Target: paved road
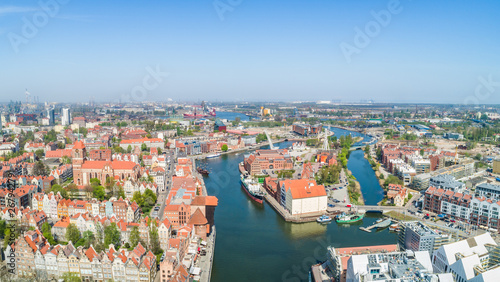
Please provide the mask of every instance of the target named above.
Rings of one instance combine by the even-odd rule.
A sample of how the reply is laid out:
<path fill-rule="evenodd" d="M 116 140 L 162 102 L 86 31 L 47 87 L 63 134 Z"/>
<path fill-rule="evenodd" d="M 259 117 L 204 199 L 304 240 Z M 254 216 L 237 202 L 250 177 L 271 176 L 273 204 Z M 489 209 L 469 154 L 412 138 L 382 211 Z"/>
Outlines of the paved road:
<path fill-rule="evenodd" d="M 166 179 L 165 186 L 164 190 L 160 190 L 158 193 L 157 198 L 157 205 L 160 205 L 160 209 L 158 215 L 160 221 L 163 220 L 164 211 L 165 205 L 165 201 L 166 199 L 172 183 L 172 175 L 173 177 L 175 171 L 175 167 L 177 160 L 175 155 L 173 151 L 168 151 L 167 154 L 167 159 L 169 155 L 170 157 L 170 161 L 171 162 L 167 163 L 166 170 L 165 175 L 166 173 Z"/>

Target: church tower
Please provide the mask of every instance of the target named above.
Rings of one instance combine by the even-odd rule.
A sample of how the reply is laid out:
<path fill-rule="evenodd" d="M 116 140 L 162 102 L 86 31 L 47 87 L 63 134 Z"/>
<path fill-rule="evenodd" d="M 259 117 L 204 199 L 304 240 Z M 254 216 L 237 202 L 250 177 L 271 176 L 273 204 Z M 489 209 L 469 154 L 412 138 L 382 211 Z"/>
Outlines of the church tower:
<path fill-rule="evenodd" d="M 82 164 L 83 166 L 85 155 L 86 157 L 86 149 L 84 143 L 79 140 L 74 143 L 71 154 L 72 156 L 73 173 L 74 183 L 79 186 L 83 185 Z"/>

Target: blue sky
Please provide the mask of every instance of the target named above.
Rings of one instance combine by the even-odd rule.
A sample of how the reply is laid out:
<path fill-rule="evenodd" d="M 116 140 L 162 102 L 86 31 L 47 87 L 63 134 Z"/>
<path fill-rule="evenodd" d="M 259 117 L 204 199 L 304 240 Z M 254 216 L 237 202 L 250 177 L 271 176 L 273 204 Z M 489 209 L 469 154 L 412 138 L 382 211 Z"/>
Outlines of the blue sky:
<path fill-rule="evenodd" d="M 207 100 L 250 101 L 341 100 L 345 102 L 372 99 L 376 102 L 412 102 L 461 103 L 471 98 L 481 103 L 500 103 L 500 23 L 498 19 L 500 1 L 342 1 L 326 0 L 296 1 L 226 0 L 190 1 L 186 0 L 140 1 L 92 1 L 60 0 L 55 13 L 47 12 L 37 1 L 3 0 L 0 5 L 0 102 L 24 96 L 25 87 L 42 101 L 85 102 L 92 96 L 99 102 L 122 100 L 191 101 Z M 481 83 L 479 77 L 492 81 L 488 91 L 479 95 L 474 91 Z M 374 17 L 373 12 L 391 16 L 381 24 Z M 357 30 L 361 30 L 370 43 L 356 41 Z M 349 46 L 348 51 L 357 50 L 349 57 L 340 46 Z M 156 80 L 149 74 L 156 69 L 162 73 Z M 41 0 L 52 4 L 57 0 Z M 37 31 L 28 30 L 32 24 Z"/>

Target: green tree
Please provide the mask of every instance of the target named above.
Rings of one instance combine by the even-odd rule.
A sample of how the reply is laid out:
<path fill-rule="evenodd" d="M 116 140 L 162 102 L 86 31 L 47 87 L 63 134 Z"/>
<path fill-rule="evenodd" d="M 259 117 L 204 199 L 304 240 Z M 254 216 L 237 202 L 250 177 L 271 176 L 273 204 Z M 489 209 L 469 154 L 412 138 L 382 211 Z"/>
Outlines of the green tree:
<path fill-rule="evenodd" d="M 151 250 L 155 255 L 161 253 L 162 251 L 160 245 L 158 231 L 156 225 L 157 224 L 152 224 L 152 226 L 149 231 L 150 241 L 151 246 Z"/>
<path fill-rule="evenodd" d="M 370 155 L 370 146 L 368 145 L 367 144 L 364 150 L 367 155 Z"/>
<path fill-rule="evenodd" d="M 132 151 L 132 146 L 130 145 L 128 145 L 127 149 L 127 153 L 129 153 L 129 155 Z"/>
<path fill-rule="evenodd" d="M 140 234 L 137 226 L 134 226 L 131 231 L 129 238 L 131 248 L 135 248 L 138 244 L 140 241 Z"/>
<path fill-rule="evenodd" d="M 66 199 L 68 199 L 68 194 L 66 190 L 62 188 L 59 184 L 53 184 L 50 191 L 53 192 L 55 193 L 53 194 L 57 194 L 58 191 L 62 197 Z"/>
<path fill-rule="evenodd" d="M 80 282 L 81 280 L 79 273 L 70 272 L 66 272 L 61 276 L 61 280 L 62 278 L 64 282 Z"/>
<path fill-rule="evenodd" d="M 104 232 L 104 245 L 108 248 L 109 244 L 113 244 L 115 246 L 120 246 L 120 241 L 121 243 L 120 236 L 120 232 L 117 227 L 116 223 L 112 222 L 111 224 L 105 227 Z"/>
<path fill-rule="evenodd" d="M 223 144 L 221 147 L 221 149 L 223 152 L 227 152 L 228 151 L 228 147 L 227 144 Z"/>
<path fill-rule="evenodd" d="M 51 245 L 55 245 L 57 243 L 54 239 L 51 232 L 51 228 L 52 228 L 49 223 L 45 222 L 42 226 L 41 230 L 43 235 L 48 241 Z"/>
<path fill-rule="evenodd" d="M 148 151 L 147 145 L 144 143 L 141 145 L 141 151 Z"/>
<path fill-rule="evenodd" d="M 106 198 L 106 194 L 105 189 L 103 186 L 99 185 L 100 186 L 96 186 L 93 190 L 93 197 L 97 199 L 102 201 L 103 200 Z"/>
<path fill-rule="evenodd" d="M 35 154 L 39 160 L 40 159 L 44 156 L 44 151 L 43 149 L 39 149 L 35 151 Z"/>
<path fill-rule="evenodd" d="M 66 229 L 66 239 L 69 241 L 73 242 L 74 244 L 77 243 L 80 238 L 80 232 L 74 223 L 70 223 Z"/>
<path fill-rule="evenodd" d="M 84 248 L 89 248 L 91 243 L 93 243 L 95 240 L 95 235 L 90 231 L 85 231 L 83 234 L 82 238 L 84 241 L 84 245 L 83 243 Z"/>
<path fill-rule="evenodd" d="M 37 161 L 39 162 L 36 162 L 34 167 L 33 174 L 36 176 L 47 176 L 48 174 L 48 169 L 46 166 L 42 161 Z"/>

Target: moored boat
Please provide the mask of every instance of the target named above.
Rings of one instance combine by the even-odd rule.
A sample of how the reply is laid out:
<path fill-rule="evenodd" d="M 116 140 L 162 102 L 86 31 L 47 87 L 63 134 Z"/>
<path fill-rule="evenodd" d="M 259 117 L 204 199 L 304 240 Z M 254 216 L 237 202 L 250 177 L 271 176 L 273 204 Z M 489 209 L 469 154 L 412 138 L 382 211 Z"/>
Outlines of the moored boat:
<path fill-rule="evenodd" d="M 326 215 L 323 215 L 319 217 L 319 219 L 318 217 L 316 221 L 319 223 L 326 223 L 331 221 L 332 219 L 332 218 Z"/>
<path fill-rule="evenodd" d="M 215 158 L 221 156 L 221 154 L 210 154 L 212 155 L 207 155 L 206 159 L 207 158 Z"/>
<path fill-rule="evenodd" d="M 203 175 L 209 175 L 209 171 L 200 167 L 197 168 L 198 173 L 202 174 Z"/>
<path fill-rule="evenodd" d="M 395 232 L 399 231 L 399 224 L 395 223 L 395 224 L 390 225 L 389 230 L 391 231 L 395 231 Z"/>
<path fill-rule="evenodd" d="M 252 200 L 261 204 L 263 203 L 264 194 L 261 192 L 259 183 L 255 181 L 250 178 L 245 178 L 242 174 L 240 178 L 241 182 L 241 186 L 243 189 Z"/>
<path fill-rule="evenodd" d="M 357 222 L 363 219 L 364 215 L 364 214 L 357 213 L 355 214 L 347 214 L 343 213 L 341 214 L 336 216 L 336 222 L 339 223 L 352 223 Z"/>

